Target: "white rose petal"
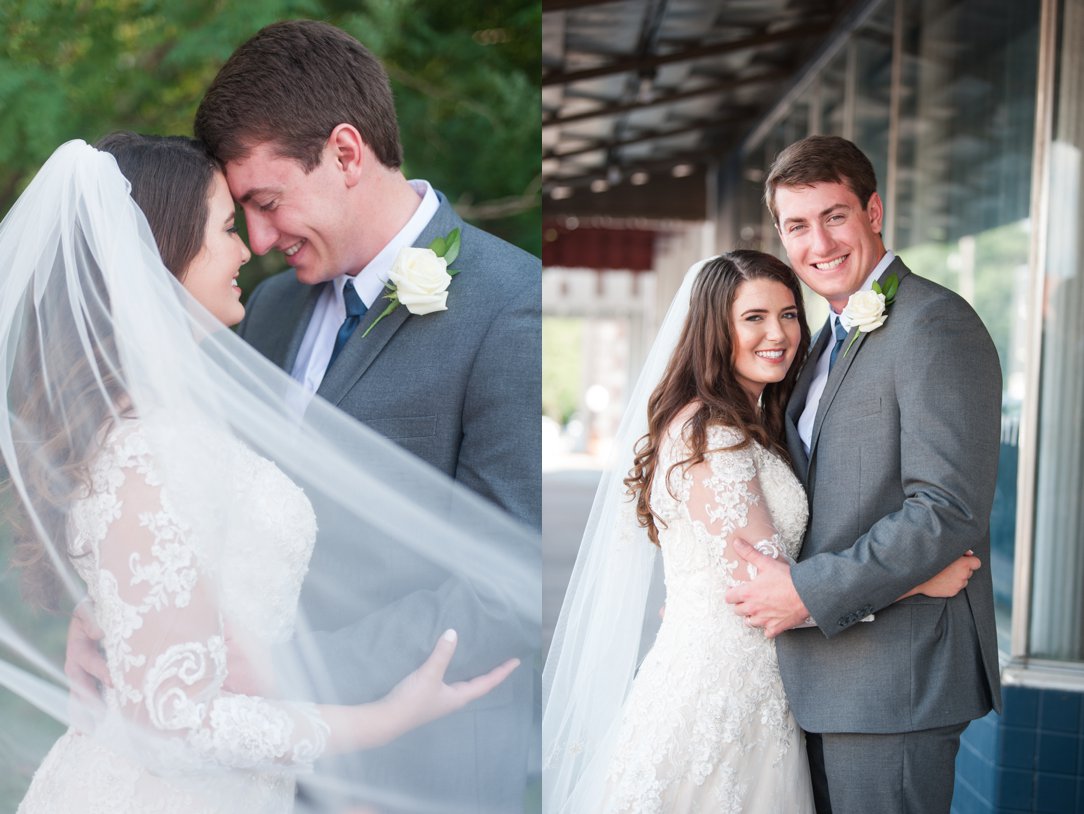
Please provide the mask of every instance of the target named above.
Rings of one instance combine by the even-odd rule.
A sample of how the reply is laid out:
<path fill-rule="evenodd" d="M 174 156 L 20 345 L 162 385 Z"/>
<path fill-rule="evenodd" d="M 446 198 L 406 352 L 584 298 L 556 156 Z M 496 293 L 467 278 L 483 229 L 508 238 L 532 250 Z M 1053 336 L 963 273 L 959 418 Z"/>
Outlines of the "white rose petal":
<path fill-rule="evenodd" d="M 436 311 L 447 310 L 446 303 L 447 295 L 446 291 L 433 294 L 411 293 L 399 288 L 399 300 L 408 310 L 411 314 L 420 315 L 428 314 Z"/>
<path fill-rule="evenodd" d="M 886 315 L 882 315 L 874 321 L 862 324 L 858 326 L 860 333 L 868 333 L 882 326 L 886 320 Z"/>
<path fill-rule="evenodd" d="M 434 295 L 446 291 L 452 278 L 447 272 L 447 264 L 444 258 L 437 256 L 431 249 L 425 248 L 408 247 L 401 250 L 389 274 L 390 278 L 400 293 L 400 301 L 406 303 L 403 293 L 413 294 Z"/>
<path fill-rule="evenodd" d="M 871 290 L 864 290 L 851 295 L 845 308 L 840 315 L 840 321 L 847 330 L 858 327 L 860 332 L 867 333 L 880 327 L 886 320 L 884 295 Z"/>

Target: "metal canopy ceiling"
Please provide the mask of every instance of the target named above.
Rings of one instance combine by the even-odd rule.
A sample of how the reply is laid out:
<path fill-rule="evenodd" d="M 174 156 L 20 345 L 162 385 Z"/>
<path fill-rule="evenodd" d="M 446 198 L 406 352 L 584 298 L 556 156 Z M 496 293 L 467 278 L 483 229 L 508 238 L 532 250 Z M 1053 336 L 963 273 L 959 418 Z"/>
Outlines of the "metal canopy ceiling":
<path fill-rule="evenodd" d="M 542 111 L 543 180 L 547 215 L 562 213 L 701 218 L 706 216 L 705 171 L 710 162 L 730 154 L 784 94 L 806 64 L 857 4 L 852 0 L 543 0 Z"/>

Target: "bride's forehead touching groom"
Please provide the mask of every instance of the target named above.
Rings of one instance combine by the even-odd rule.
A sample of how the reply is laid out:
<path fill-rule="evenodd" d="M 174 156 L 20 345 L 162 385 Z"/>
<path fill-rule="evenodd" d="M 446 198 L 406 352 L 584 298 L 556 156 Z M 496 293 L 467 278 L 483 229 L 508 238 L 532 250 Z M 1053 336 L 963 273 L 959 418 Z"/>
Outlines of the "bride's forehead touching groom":
<path fill-rule="evenodd" d="M 390 93 L 379 93 L 388 86 L 381 66 L 346 35 L 327 31 L 327 43 L 306 57 L 310 64 L 324 62 L 328 72 L 343 71 L 339 61 L 348 61 L 354 83 L 375 89 L 357 104 L 343 81 L 324 86 L 325 115 L 316 117 L 310 106 L 297 106 L 297 87 L 279 80 L 273 70 L 262 74 L 264 83 L 241 88 L 236 96 L 223 80 L 213 85 L 196 118 L 196 130 L 224 164 L 230 192 L 244 210 L 251 247 L 259 255 L 277 251 L 304 284 L 317 284 L 363 270 L 411 219 L 431 189 L 423 182 L 413 185 L 403 177 L 397 120 Z M 229 96 L 229 119 L 216 106 L 216 100 Z M 344 60 L 335 60 L 327 45 L 337 45 Z M 290 39 L 278 46 L 283 56 L 289 54 Z M 275 46 L 274 34 L 267 33 L 268 48 L 261 55 Z M 240 62 L 245 58 L 243 48 L 234 59 Z M 238 97 L 248 105 L 237 110 Z"/>

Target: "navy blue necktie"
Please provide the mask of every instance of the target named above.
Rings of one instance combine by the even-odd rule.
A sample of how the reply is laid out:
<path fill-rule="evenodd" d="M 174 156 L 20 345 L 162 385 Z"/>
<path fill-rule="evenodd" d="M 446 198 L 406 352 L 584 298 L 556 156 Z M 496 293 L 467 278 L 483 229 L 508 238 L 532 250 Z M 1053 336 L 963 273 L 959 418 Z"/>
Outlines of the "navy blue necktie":
<path fill-rule="evenodd" d="M 843 327 L 841 320 L 835 319 L 834 333 L 836 340 L 831 352 L 829 366 L 829 372 L 835 364 L 843 344 L 848 335 L 847 329 Z"/>
<path fill-rule="evenodd" d="M 327 368 L 329 369 L 357 327 L 366 312 L 367 308 L 356 291 L 352 280 L 348 280 L 344 285 L 343 294 L 346 316 L 338 331 L 333 349 Z"/>

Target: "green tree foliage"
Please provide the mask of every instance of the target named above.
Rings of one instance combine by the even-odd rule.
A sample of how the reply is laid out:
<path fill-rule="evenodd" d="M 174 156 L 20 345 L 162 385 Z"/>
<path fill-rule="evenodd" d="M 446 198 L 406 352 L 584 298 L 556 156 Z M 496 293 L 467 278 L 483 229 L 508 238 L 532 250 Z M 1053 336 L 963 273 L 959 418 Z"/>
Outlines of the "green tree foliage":
<path fill-rule="evenodd" d="M 447 193 L 462 215 L 537 255 L 541 252 L 540 217 L 541 152 L 540 57 L 541 5 L 520 0 L 416 0 L 410 3 L 389 1 L 369 3 L 370 13 L 346 16 L 339 24 L 365 43 L 371 32 L 383 39 L 379 49 L 395 88 L 408 174 L 425 177 Z"/>
<path fill-rule="evenodd" d="M 582 368 L 584 320 L 576 318 L 554 317 L 544 317 L 542 327 L 543 364 L 542 373 L 542 402 L 543 414 L 563 425 L 567 423 L 579 406 L 583 384 L 582 380 L 583 372 Z"/>
<path fill-rule="evenodd" d="M 540 68 L 541 4 L 534 0 L 369 0 L 357 3 L 340 0 L 184 0 L 0 0 L 0 212 L 6 212 L 39 166 L 59 144 L 74 137 L 92 141 L 117 128 L 157 134 L 191 134 L 192 117 L 207 85 L 233 49 L 263 26 L 277 20 L 303 17 L 326 20 L 353 34 L 385 62 L 395 89 L 409 177 L 425 177 L 443 191 L 468 220 L 539 255 L 540 251 Z M 259 276 L 282 269 L 279 261 L 253 262 L 242 281 L 247 291 Z"/>

